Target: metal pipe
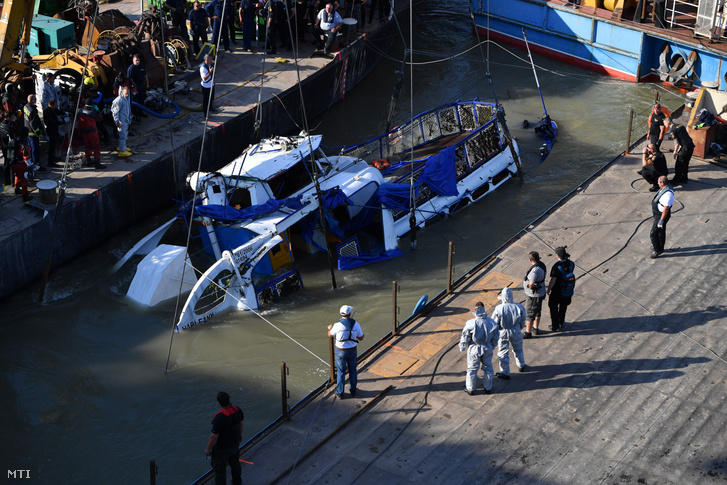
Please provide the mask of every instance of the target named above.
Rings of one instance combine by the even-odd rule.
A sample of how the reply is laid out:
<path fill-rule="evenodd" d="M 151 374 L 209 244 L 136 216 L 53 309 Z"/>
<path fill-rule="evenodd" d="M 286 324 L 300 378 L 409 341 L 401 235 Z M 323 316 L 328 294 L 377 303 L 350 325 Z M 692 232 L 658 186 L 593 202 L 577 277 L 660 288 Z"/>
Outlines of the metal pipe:
<path fill-rule="evenodd" d="M 151 485 L 155 485 L 156 483 L 156 475 L 158 472 L 154 459 L 151 459 L 149 463 L 150 469 L 150 483 Z"/>
<path fill-rule="evenodd" d="M 330 367 L 331 371 L 330 382 L 331 384 L 336 382 L 335 356 L 334 355 L 334 341 L 333 337 L 329 337 L 329 349 Z"/>
<path fill-rule="evenodd" d="M 627 136 L 627 144 L 625 152 L 626 155 L 630 154 L 631 141 L 632 125 L 633 125 L 634 109 L 630 108 L 629 118 L 629 122 Z"/>
<path fill-rule="evenodd" d="M 392 296 L 392 306 L 393 328 L 393 335 L 397 335 L 398 331 L 397 324 L 398 326 L 397 317 L 398 310 L 397 305 L 397 300 L 398 286 L 396 281 L 393 281 Z"/>
<path fill-rule="evenodd" d="M 451 294 L 452 290 L 453 263 L 454 245 L 452 241 L 449 241 L 448 254 L 448 277 L 447 290 L 447 294 Z"/>
<path fill-rule="evenodd" d="M 287 375 L 289 374 L 289 370 L 285 362 L 281 362 L 281 385 L 282 411 L 282 415 L 285 420 L 289 419 L 289 408 L 288 404 L 289 392 L 287 389 Z"/>

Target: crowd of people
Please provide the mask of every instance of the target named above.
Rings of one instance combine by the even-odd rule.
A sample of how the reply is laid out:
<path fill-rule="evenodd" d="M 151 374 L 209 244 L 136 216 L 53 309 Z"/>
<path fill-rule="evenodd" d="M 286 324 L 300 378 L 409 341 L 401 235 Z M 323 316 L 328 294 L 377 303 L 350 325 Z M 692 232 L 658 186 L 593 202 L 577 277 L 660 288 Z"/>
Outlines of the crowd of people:
<path fill-rule="evenodd" d="M 134 55 L 128 69 L 117 74 L 113 82 L 114 99 L 110 104 L 105 101 L 89 76 L 77 94 L 81 96 L 78 113 L 73 113 L 77 106 L 67 93 L 62 93 L 53 73 L 44 74 L 41 86 L 36 73 L 39 68 L 29 53 L 24 55 L 25 72 L 17 84 L 8 83 L 4 86 L 0 114 L 0 140 L 4 164 L 3 176 L 5 185 L 13 186 L 26 202 L 30 200 L 27 183 L 39 173 L 61 167 L 58 152 L 73 142 L 84 149 L 87 165 L 96 170 L 103 170 L 101 147 L 112 144 L 110 132 L 118 141 L 116 156 L 124 158 L 133 155 L 126 143 L 131 125 L 147 115 L 138 106 L 143 106 L 150 83 L 141 55 Z M 267 0 L 260 2 L 253 0 L 213 0 L 205 5 L 195 2 L 188 12 L 185 0 L 167 0 L 165 5 L 170 13 L 172 24 L 188 41 L 197 55 L 208 40 L 208 31 L 211 26 L 211 42 L 230 52 L 232 44 L 237 44 L 237 31 L 241 30 L 244 49 L 252 53 L 252 40 L 264 37 L 267 54 L 276 54 L 279 46 L 291 50 L 295 39 L 302 41 L 312 38 L 318 49 L 328 56 L 343 25 L 343 18 L 354 18 L 358 27 L 373 22 L 376 11 L 383 22 L 391 7 L 388 0 L 298 0 Z M 212 56 L 207 55 L 200 70 L 204 114 L 213 112 L 214 89 Z M 75 118 L 77 126 L 75 140 L 67 140 L 71 130 L 67 124 Z M 42 147 L 48 155 L 41 156 Z"/>
<path fill-rule="evenodd" d="M 551 322 L 549 329 L 557 333 L 565 328 L 567 310 L 574 292 L 576 279 L 574 275 L 575 265 L 564 247 L 557 247 L 555 251 L 557 259 L 550 271 L 550 280 L 546 288 L 547 267 L 540 261 L 540 255 L 534 251 L 529 253 L 530 266 L 525 275 L 523 283 L 526 299 L 524 307 L 512 302 L 512 293 L 508 288 L 504 288 L 499 298 L 502 303 L 493 310 L 493 318 L 489 318 L 481 301 L 476 304 L 473 314 L 475 318 L 467 321 L 463 329 L 459 347 L 461 352 L 467 352 L 467 365 L 465 391 L 472 396 L 476 387 L 476 376 L 481 367 L 484 371 L 483 387 L 486 394 L 492 393 L 493 369 L 493 354 L 496 344 L 500 371 L 493 377 L 510 379 L 509 350 L 512 346 L 518 368 L 522 372 L 527 370 L 523 349 L 523 339 L 529 339 L 540 334 L 539 326 L 543 302 L 547 296 Z M 651 186 L 648 191 L 656 193 L 651 201 L 653 220 L 650 236 L 652 247 L 650 258 L 655 259 L 663 253 L 666 241 L 666 225 L 671 216 L 671 210 L 674 200 L 674 190 L 671 184 L 687 184 L 689 163 L 695 147 L 684 126 L 673 122 L 662 110 L 661 104 L 656 102 L 649 119 L 649 142 L 642 157 L 642 168 L 637 171 Z M 666 158 L 659 150 L 665 135 L 675 139 L 674 156 L 675 162 L 674 177 L 669 181 Z"/>
<path fill-rule="evenodd" d="M 695 146 L 685 126 L 674 122 L 671 118 L 664 113 L 661 105 L 657 102 L 654 106 L 649 118 L 649 142 L 642 157 L 642 168 L 637 171 L 651 186 L 648 191 L 656 193 L 651 202 L 654 220 L 650 234 L 652 245 L 651 259 L 657 258 L 663 253 L 666 239 L 666 225 L 671 215 L 671 207 L 674 201 L 674 192 L 673 185 L 683 185 L 689 182 L 688 175 L 689 165 Z M 663 140 L 666 135 L 674 140 L 673 156 L 675 161 L 673 178 L 668 180 L 669 173 L 666 158 L 660 149 Z"/>
<path fill-rule="evenodd" d="M 231 52 L 233 44 L 237 44 L 237 32 L 241 33 L 245 52 L 252 52 L 252 40 L 264 40 L 266 53 L 275 55 L 279 46 L 290 50 L 296 39 L 305 41 L 310 35 L 318 47 L 328 53 L 342 25 L 342 18 L 353 18 L 357 27 L 364 27 L 367 21 L 372 24 L 377 10 L 380 21 L 384 21 L 391 7 L 389 0 L 297 0 L 266 0 L 261 2 L 253 0 L 213 0 L 205 5 L 195 1 L 190 12 L 185 12 L 185 2 L 181 0 L 167 0 L 165 4 L 170 11 L 173 25 L 186 34 L 195 54 L 199 54 L 205 42 L 209 42 L 227 52 Z M 186 24 L 182 27 L 182 19 L 186 19 Z M 212 38 L 208 39 L 210 29 Z"/>
<path fill-rule="evenodd" d="M 550 331 L 559 332 L 564 329 L 567 309 L 571 302 L 575 286 L 574 265 L 565 247 L 558 247 L 555 251 L 557 259 L 550 271 L 550 282 L 545 286 L 547 268 L 540 260 L 539 252 L 529 252 L 530 265 L 524 277 L 523 286 L 526 296 L 525 306 L 514 302 L 512 292 L 508 287 L 503 288 L 498 298 L 501 302 L 493 310 L 489 318 L 482 302 L 477 302 L 473 311 L 474 318 L 467 321 L 462 331 L 458 349 L 467 354 L 466 382 L 463 390 L 473 396 L 477 388 L 477 375 L 481 367 L 484 373 L 483 388 L 486 395 L 492 393 L 493 385 L 493 377 L 505 380 L 510 380 L 510 349 L 513 352 L 518 371 L 526 373 L 529 369 L 525 360 L 523 340 L 540 334 L 539 325 L 542 309 L 542 304 L 547 294 L 551 320 Z M 494 373 L 493 362 L 494 349 L 496 349 L 500 372 Z"/>
<path fill-rule="evenodd" d="M 41 173 L 62 167 L 64 160 L 59 160 L 59 150 L 66 151 L 69 144 L 85 153 L 85 166 L 101 171 L 107 167 L 101 162 L 101 145 L 111 145 L 111 136 L 106 126 L 114 126 L 113 135 L 120 140 L 115 153 L 120 157 L 129 157 L 131 153 L 125 143 L 130 125 L 145 115 L 142 110 L 132 111 L 132 100 L 142 105 L 149 82 L 140 54 L 135 55 L 127 71 L 118 73 L 113 86 L 115 99 L 109 105 L 95 85 L 93 78 L 87 77 L 79 88 L 72 92 L 63 92 L 53 72 L 49 72 L 40 77 L 35 74 L 39 68 L 30 55 L 25 54 L 26 72 L 18 84 L 8 83 L 4 85 L 0 115 L 0 143 L 2 148 L 4 185 L 15 187 L 15 192 L 27 202 L 33 198 L 28 195 L 28 183 Z M 41 155 L 44 146 L 45 156 Z"/>

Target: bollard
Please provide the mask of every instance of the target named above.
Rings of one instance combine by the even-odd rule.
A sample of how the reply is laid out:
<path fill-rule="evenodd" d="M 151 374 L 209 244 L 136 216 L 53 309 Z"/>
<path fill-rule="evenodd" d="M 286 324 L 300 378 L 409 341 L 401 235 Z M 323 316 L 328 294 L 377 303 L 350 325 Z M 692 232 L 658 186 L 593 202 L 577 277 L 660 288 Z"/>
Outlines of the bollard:
<path fill-rule="evenodd" d="M 399 292 L 399 288 L 397 282 L 393 281 L 392 301 L 393 331 L 393 335 L 398 335 L 398 328 L 397 315 L 399 311 L 397 304 L 397 293 Z"/>
<path fill-rule="evenodd" d="M 452 241 L 449 241 L 448 256 L 448 277 L 447 290 L 447 294 L 452 294 L 452 283 L 453 267 L 453 263 L 454 245 Z"/>
<path fill-rule="evenodd" d="M 331 372 L 330 383 L 332 384 L 336 382 L 336 369 L 335 364 L 334 345 L 334 341 L 333 337 L 329 337 L 329 353 Z"/>
<path fill-rule="evenodd" d="M 634 109 L 630 107 L 629 120 L 628 130 L 627 137 L 627 144 L 625 152 L 626 155 L 630 154 L 631 137 L 633 120 L 634 114 Z"/>
<path fill-rule="evenodd" d="M 289 419 L 289 411 L 288 400 L 290 396 L 289 392 L 287 389 L 287 375 L 289 375 L 289 370 L 285 362 L 281 362 L 281 381 L 282 413 L 283 418 L 287 420 Z"/>
<path fill-rule="evenodd" d="M 149 464 L 150 466 L 150 483 L 151 485 L 155 485 L 156 483 L 156 475 L 158 474 L 158 470 L 156 466 L 155 461 L 154 459 L 151 459 Z"/>

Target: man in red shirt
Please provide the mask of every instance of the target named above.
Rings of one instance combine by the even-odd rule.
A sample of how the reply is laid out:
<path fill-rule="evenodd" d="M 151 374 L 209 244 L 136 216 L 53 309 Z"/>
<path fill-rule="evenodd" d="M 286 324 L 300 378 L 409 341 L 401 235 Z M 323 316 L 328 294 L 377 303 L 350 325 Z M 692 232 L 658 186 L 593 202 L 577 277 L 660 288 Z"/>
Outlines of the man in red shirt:
<path fill-rule="evenodd" d="M 102 116 L 96 110 L 92 99 L 87 99 L 85 105 L 79 113 L 78 120 L 78 126 L 83 138 L 86 154 L 86 162 L 89 166 L 93 159 L 94 169 L 106 169 L 105 165 L 100 163 L 100 141 L 96 125 L 96 122 L 102 120 Z"/>

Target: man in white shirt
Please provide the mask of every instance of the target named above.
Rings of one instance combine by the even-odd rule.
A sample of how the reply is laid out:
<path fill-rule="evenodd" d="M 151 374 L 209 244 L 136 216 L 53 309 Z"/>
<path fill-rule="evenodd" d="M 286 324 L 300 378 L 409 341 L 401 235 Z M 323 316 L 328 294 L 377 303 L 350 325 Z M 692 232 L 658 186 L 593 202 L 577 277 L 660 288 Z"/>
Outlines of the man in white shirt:
<path fill-rule="evenodd" d="M 204 62 L 200 68 L 201 85 L 203 97 L 203 113 L 206 119 L 208 114 L 208 110 L 213 113 L 215 110 L 212 105 L 214 97 L 213 68 L 214 69 L 212 62 L 214 58 L 208 54 L 204 58 Z"/>
<path fill-rule="evenodd" d="M 325 8 L 318 13 L 313 31 L 314 40 L 318 49 L 323 48 L 324 53 L 328 54 L 331 47 L 342 24 L 342 18 L 334 9 L 333 2 L 328 2 Z"/>
<path fill-rule="evenodd" d="M 359 323 L 354 320 L 351 316 L 353 308 L 347 305 L 343 305 L 340 309 L 341 319 L 337 322 L 328 326 L 328 336 L 335 339 L 335 360 L 337 372 L 337 383 L 336 394 L 339 399 L 343 399 L 343 395 L 345 386 L 345 376 L 346 368 L 348 367 L 351 395 L 355 397 L 357 382 L 357 343 L 364 339 L 364 334 Z"/>
<path fill-rule="evenodd" d="M 654 219 L 650 234 L 653 250 L 650 256 L 652 260 L 661 255 L 664 249 L 666 237 L 666 224 L 670 218 L 671 209 L 674 199 L 674 189 L 668 184 L 666 176 L 660 176 L 658 180 L 659 190 L 652 201 L 652 211 Z"/>

